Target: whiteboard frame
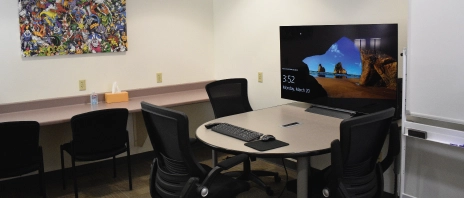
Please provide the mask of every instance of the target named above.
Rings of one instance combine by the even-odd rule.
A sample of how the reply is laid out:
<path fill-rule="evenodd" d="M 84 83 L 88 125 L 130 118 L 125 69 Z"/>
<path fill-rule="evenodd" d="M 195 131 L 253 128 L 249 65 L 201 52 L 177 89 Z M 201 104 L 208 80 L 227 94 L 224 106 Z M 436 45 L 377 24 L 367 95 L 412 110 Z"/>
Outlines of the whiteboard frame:
<path fill-rule="evenodd" d="M 464 131 L 461 124 L 454 123 L 448 122 L 441 120 L 430 119 L 416 116 L 410 114 L 407 110 L 407 90 L 408 82 L 407 57 L 407 50 L 405 47 L 403 50 L 403 83 L 402 92 L 403 92 L 401 101 L 402 106 L 401 129 L 402 134 L 401 141 L 401 159 L 400 174 L 401 174 L 399 183 L 400 187 L 400 197 L 405 198 L 413 198 L 414 196 L 409 195 L 405 193 L 405 177 L 406 145 L 408 138 L 416 138 L 408 135 L 408 130 L 412 129 L 427 132 L 427 137 L 424 141 L 430 141 L 447 145 L 452 146 L 460 146 L 464 147 Z"/>
<path fill-rule="evenodd" d="M 402 94 L 401 103 L 402 107 L 401 118 L 401 131 L 403 135 L 401 137 L 401 156 L 400 163 L 401 161 L 400 170 L 400 179 L 399 183 L 400 187 L 400 197 L 411 197 L 405 194 L 404 190 L 405 186 L 404 187 L 405 175 L 405 161 L 406 147 L 406 143 L 405 128 L 404 128 L 406 120 L 406 104 L 407 72 L 407 50 L 405 47 L 403 50 L 403 73 Z"/>

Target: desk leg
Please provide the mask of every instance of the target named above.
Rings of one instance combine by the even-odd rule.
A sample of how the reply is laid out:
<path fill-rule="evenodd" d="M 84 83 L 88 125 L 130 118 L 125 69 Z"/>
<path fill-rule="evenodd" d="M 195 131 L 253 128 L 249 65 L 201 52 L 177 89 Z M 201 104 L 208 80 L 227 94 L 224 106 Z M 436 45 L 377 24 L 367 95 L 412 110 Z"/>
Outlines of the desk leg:
<path fill-rule="evenodd" d="M 216 167 L 216 166 L 218 162 L 217 157 L 217 153 L 213 148 L 212 151 L 212 166 L 213 168 Z"/>
<path fill-rule="evenodd" d="M 310 157 L 300 157 L 298 158 L 297 159 L 297 197 L 300 198 L 304 198 L 308 197 L 308 179 L 310 172 Z"/>

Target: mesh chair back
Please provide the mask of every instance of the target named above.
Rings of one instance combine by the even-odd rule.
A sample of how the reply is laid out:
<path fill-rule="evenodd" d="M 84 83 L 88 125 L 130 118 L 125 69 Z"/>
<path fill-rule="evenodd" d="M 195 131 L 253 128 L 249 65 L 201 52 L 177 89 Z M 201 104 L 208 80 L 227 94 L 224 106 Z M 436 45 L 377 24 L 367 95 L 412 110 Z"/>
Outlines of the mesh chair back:
<path fill-rule="evenodd" d="M 34 162 L 39 154 L 39 136 L 40 126 L 38 122 L 34 121 L 18 121 L 16 122 L 8 122 L 0 123 L 0 159 L 2 159 L 2 163 L 0 163 L 0 170 L 6 170 L 7 167 L 14 168 L 18 168 L 24 166 L 25 163 L 30 162 Z"/>
<path fill-rule="evenodd" d="M 155 153 L 158 167 L 152 167 L 156 173 L 155 177 L 155 186 L 156 190 L 161 197 L 179 197 L 180 192 L 190 177 L 197 177 L 202 180 L 206 177 L 206 172 L 200 164 L 195 160 L 190 144 L 188 126 L 188 118 L 184 113 L 150 104 L 145 102 L 141 102 L 142 112 L 149 137 Z"/>
<path fill-rule="evenodd" d="M 107 109 L 89 112 L 77 115 L 71 118 L 71 124 L 74 148 L 75 155 L 80 155 L 102 153 L 124 147 L 126 146 L 127 138 L 127 129 L 126 131 L 128 115 L 128 110 L 123 108 L 118 109 Z"/>
<path fill-rule="evenodd" d="M 340 140 L 334 140 L 331 144 L 331 165 L 328 184 L 329 188 L 339 192 L 333 192 L 335 197 L 380 197 L 383 190 L 383 173 L 381 166 L 377 161 L 380 152 L 390 128 L 391 123 L 394 112 L 394 108 L 390 108 L 382 111 L 348 119 L 341 122 L 340 127 Z"/>
<path fill-rule="evenodd" d="M 362 116 L 356 117 L 342 121 L 340 128 L 340 139 L 343 164 L 343 177 L 354 177 L 363 176 L 373 171 L 377 162 L 377 160 L 389 130 L 395 109 L 393 108 L 382 111 Z"/>
<path fill-rule="evenodd" d="M 242 113 L 252 111 L 248 98 L 247 89 L 247 80 L 243 78 L 237 78 L 235 79 L 226 79 L 213 82 L 206 85 L 206 90 L 211 103 L 213 108 L 214 113 L 216 118 Z"/>

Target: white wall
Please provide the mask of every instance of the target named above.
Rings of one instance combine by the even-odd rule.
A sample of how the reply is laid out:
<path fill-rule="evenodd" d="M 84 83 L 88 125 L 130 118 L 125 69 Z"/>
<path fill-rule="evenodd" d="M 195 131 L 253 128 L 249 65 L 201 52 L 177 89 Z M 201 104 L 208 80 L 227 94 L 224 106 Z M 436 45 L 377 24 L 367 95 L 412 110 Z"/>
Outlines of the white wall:
<path fill-rule="evenodd" d="M 249 94 L 251 106 L 255 109 L 264 108 L 280 104 L 291 102 L 280 98 L 280 59 L 279 26 L 300 25 L 362 24 L 393 23 L 398 23 L 399 38 L 398 51 L 400 53 L 406 45 L 407 31 L 407 18 L 408 2 L 403 0 L 387 0 L 383 1 L 361 0 L 352 0 L 348 1 L 334 0 L 238 0 L 229 1 L 216 0 L 214 4 L 214 51 L 215 79 L 238 77 L 246 77 L 249 81 Z M 313 157 L 311 163 L 313 167 L 320 168 L 328 165 L 330 159 L 328 155 Z M 393 193 L 393 185 L 392 172 L 388 170 L 385 176 L 385 191 Z M 264 72 L 264 83 L 257 83 L 257 72 Z M 402 66 L 402 59 L 399 59 L 399 65 Z"/>
<path fill-rule="evenodd" d="M 249 94 L 252 107 L 257 109 L 289 102 L 280 98 L 280 59 L 279 26 L 298 25 L 360 24 L 393 23 L 399 23 L 399 39 L 398 52 L 402 52 L 402 48 L 406 46 L 407 16 L 407 1 L 399 0 L 374 1 L 370 0 L 352 0 L 348 1 L 332 0 L 240 0 L 228 1 L 216 0 L 214 4 L 214 51 L 215 79 L 235 77 L 246 77 L 249 81 Z M 257 83 L 257 72 L 264 72 L 264 83 Z M 402 65 L 401 58 L 398 65 Z"/>
<path fill-rule="evenodd" d="M 0 91 L 0 104 L 33 100 L 90 94 L 93 90 L 98 93 L 111 91 L 112 81 L 117 81 L 121 89 L 125 90 L 201 81 L 214 79 L 213 52 L 213 5 L 212 0 L 199 0 L 191 1 L 177 0 L 173 1 L 161 0 L 129 0 L 127 4 L 127 26 L 129 51 L 124 53 L 115 53 L 46 57 L 22 58 L 20 52 L 20 44 L 18 8 L 18 1 L 4 1 L 0 7 L 0 23 L 2 27 L 0 34 Z M 78 83 L 80 79 L 85 79 L 87 83 L 87 91 L 78 91 Z M 157 85 L 155 76 L 157 72 L 163 72 L 163 83 Z"/>

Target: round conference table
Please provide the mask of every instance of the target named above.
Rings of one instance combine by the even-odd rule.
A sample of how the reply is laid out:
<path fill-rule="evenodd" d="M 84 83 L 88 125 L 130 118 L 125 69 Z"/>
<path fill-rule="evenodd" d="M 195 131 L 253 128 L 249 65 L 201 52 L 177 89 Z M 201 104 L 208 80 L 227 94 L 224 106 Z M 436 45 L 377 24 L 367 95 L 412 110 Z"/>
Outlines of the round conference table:
<path fill-rule="evenodd" d="M 311 105 L 304 103 L 291 103 L 235 115 L 220 118 L 212 120 L 206 123 L 227 123 L 262 133 L 265 135 L 269 134 L 274 136 L 278 140 L 288 143 L 289 145 L 265 151 L 259 151 L 245 145 L 245 141 L 237 139 L 218 133 L 206 128 L 202 124 L 196 131 L 196 137 L 201 141 L 215 150 L 222 151 L 229 153 L 245 153 L 251 156 L 261 157 L 288 158 L 295 158 L 297 161 L 297 197 L 308 197 L 308 192 L 307 185 L 310 166 L 310 156 L 324 154 L 330 152 L 330 145 L 332 141 L 339 138 L 339 127 L 342 119 L 311 113 L 304 111 Z"/>

